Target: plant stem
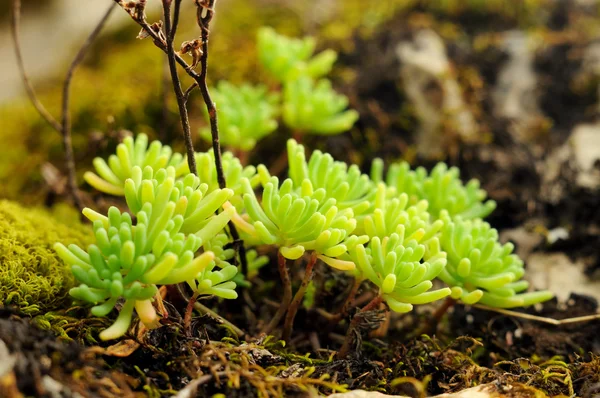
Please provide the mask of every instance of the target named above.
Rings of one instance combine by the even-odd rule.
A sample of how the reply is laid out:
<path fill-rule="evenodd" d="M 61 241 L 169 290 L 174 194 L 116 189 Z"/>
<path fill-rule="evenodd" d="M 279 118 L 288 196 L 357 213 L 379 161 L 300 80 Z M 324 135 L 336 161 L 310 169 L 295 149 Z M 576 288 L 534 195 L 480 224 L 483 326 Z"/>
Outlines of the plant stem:
<path fill-rule="evenodd" d="M 362 279 L 354 278 L 354 281 L 346 299 L 343 304 L 338 314 L 334 315 L 330 320 L 332 326 L 334 326 L 340 322 L 348 313 L 353 303 L 359 288 L 362 282 Z"/>
<path fill-rule="evenodd" d="M 354 315 L 350 324 L 343 344 L 338 353 L 338 358 L 344 358 L 348 355 L 353 339 L 354 335 L 362 317 L 363 314 L 367 312 L 378 308 L 382 301 L 381 295 L 377 295 L 364 307 L 360 311 Z"/>
<path fill-rule="evenodd" d="M 288 309 L 285 319 L 282 337 L 282 340 L 289 341 L 292 333 L 294 320 L 299 307 L 308 287 L 308 286 L 314 275 L 314 269 L 317 259 L 316 252 L 312 252 L 309 262 L 306 266 L 304 276 L 300 287 L 294 296 L 292 301 Z"/>
<path fill-rule="evenodd" d="M 197 300 L 198 296 L 198 292 L 194 292 L 192 296 L 188 301 L 188 302 L 184 316 L 184 329 L 187 335 L 191 334 L 191 321 L 193 310 Z"/>
<path fill-rule="evenodd" d="M 174 39 L 178 24 L 181 0 L 175 0 L 173 22 L 171 22 L 171 6 L 172 0 L 163 0 L 163 4 L 167 53 L 169 68 L 174 91 L 176 96 L 180 117 L 186 149 L 188 165 L 191 173 L 198 175 L 195 157 L 195 153 L 191 136 L 189 120 L 186 104 L 186 98 L 182 89 L 177 69 L 173 44 Z"/>
<path fill-rule="evenodd" d="M 229 321 L 219 315 L 219 314 L 198 302 L 195 302 L 193 305 L 196 310 L 203 314 L 207 314 L 216 319 L 230 328 L 240 337 L 245 335 L 245 332 L 235 325 Z"/>
<path fill-rule="evenodd" d="M 218 184 L 221 189 L 226 188 L 226 181 L 224 175 L 222 164 L 222 156 L 219 138 L 217 111 L 214 103 L 211 98 L 206 81 L 208 62 L 208 56 L 209 26 L 214 14 L 214 8 L 215 0 L 209 0 L 202 2 L 195 0 L 197 8 L 197 23 L 201 30 L 202 50 L 202 54 L 200 59 L 201 69 L 201 73 L 196 81 L 200 90 L 208 112 L 211 129 L 212 144 L 214 153 Z M 234 245 L 234 249 L 239 256 L 243 274 L 247 275 L 248 271 L 248 267 L 245 247 L 233 222 L 231 220 L 228 225 Z M 201 15 L 205 13 L 204 17 Z"/>
<path fill-rule="evenodd" d="M 443 317 L 451 307 L 453 307 L 458 301 L 448 296 L 444 301 L 434 312 L 431 319 L 418 331 L 417 335 L 425 334 L 430 335 L 434 334 L 437 330 L 438 325 L 441 321 Z"/>
<path fill-rule="evenodd" d="M 87 51 L 106 23 L 116 4 L 111 4 L 88 37 L 78 52 L 70 65 L 66 75 L 63 87 L 62 104 L 62 122 L 60 123 L 51 115 L 39 100 L 25 70 L 21 49 L 19 32 L 21 5 L 21 0 L 14 0 L 12 14 L 12 35 L 18 67 L 29 98 L 35 108 L 42 118 L 53 128 L 63 136 L 63 146 L 65 153 L 65 164 L 67 171 L 67 177 L 68 187 L 74 203 L 79 210 L 83 210 L 83 205 L 78 190 L 76 180 L 76 173 L 71 134 L 71 121 L 69 108 L 70 102 L 70 92 L 71 82 L 75 71 L 82 61 Z"/>
<path fill-rule="evenodd" d="M 270 334 L 278 324 L 282 318 L 285 313 L 286 313 L 292 299 L 292 287 L 289 275 L 287 268 L 286 260 L 280 252 L 278 252 L 278 268 L 281 280 L 283 284 L 284 292 L 281 303 L 276 313 L 269 324 L 264 328 L 262 332 L 266 334 Z"/>

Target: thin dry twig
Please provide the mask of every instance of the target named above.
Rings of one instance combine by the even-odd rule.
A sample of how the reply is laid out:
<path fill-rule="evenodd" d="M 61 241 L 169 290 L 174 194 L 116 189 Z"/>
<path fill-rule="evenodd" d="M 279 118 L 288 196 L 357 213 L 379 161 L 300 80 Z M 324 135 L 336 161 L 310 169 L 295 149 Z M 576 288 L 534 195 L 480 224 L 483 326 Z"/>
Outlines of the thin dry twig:
<path fill-rule="evenodd" d="M 21 4 L 21 0 L 13 0 L 12 19 L 12 35 L 18 67 L 29 98 L 33 105 L 41 116 L 43 117 L 45 121 L 57 131 L 62 133 L 62 127 L 58 121 L 50 114 L 39 100 L 31 83 L 25 69 L 23 58 L 21 50 L 19 30 L 20 24 Z"/>
<path fill-rule="evenodd" d="M 65 153 L 65 163 L 67 171 L 67 180 L 70 192 L 76 207 L 81 210 L 83 206 L 76 183 L 76 172 L 71 134 L 70 99 L 70 89 L 75 70 L 81 63 L 85 55 L 105 25 L 114 8 L 115 4 L 110 5 L 105 13 L 97 24 L 75 56 L 68 69 L 64 82 L 62 96 L 62 123 L 59 123 L 47 110 L 38 98 L 26 72 L 21 49 L 19 31 L 20 22 L 21 4 L 21 0 L 13 0 L 12 29 L 12 34 L 18 66 L 23 81 L 29 98 L 32 103 L 40 115 L 58 132 L 62 134 L 63 142 L 63 146 Z"/>
<path fill-rule="evenodd" d="M 221 189 L 225 188 L 226 184 L 222 164 L 222 158 L 217 119 L 217 111 L 214 103 L 211 98 L 206 81 L 208 65 L 208 56 L 209 26 L 214 14 L 214 8 L 215 0 L 194 0 L 197 7 L 197 23 L 201 30 L 201 40 L 202 50 L 200 53 L 201 72 L 198 80 L 195 79 L 199 87 L 208 112 L 211 129 L 212 144 L 215 157 L 215 163 L 217 174 L 217 180 Z M 234 245 L 234 249 L 240 260 L 243 274 L 247 276 L 248 268 L 245 247 L 233 222 L 231 220 L 228 225 Z"/>
<path fill-rule="evenodd" d="M 594 314 L 583 316 L 568 318 L 559 320 L 551 318 L 533 315 L 505 309 L 491 307 L 479 304 L 473 304 L 472 306 L 476 308 L 494 312 L 523 319 L 525 319 L 540 322 L 557 326 L 568 324 L 578 323 L 591 321 L 600 319 L 600 314 Z"/>
<path fill-rule="evenodd" d="M 75 70 L 82 62 L 86 53 L 105 25 L 115 7 L 115 4 L 111 4 L 94 29 L 87 38 L 70 65 L 64 81 L 62 103 L 62 127 L 63 145 L 65 153 L 65 159 L 68 172 L 68 184 L 76 206 L 81 210 L 83 207 L 77 186 L 76 177 L 76 172 L 72 142 L 71 130 L 72 130 L 70 110 L 70 89 Z"/>
<path fill-rule="evenodd" d="M 188 164 L 190 170 L 194 175 L 198 175 L 195 157 L 195 153 L 191 136 L 189 119 L 186 105 L 187 99 L 182 90 L 177 68 L 173 43 L 177 28 L 179 19 L 181 0 L 175 0 L 173 20 L 171 22 L 171 6 L 172 0 L 163 0 L 163 4 L 165 27 L 165 31 L 168 61 L 171 78 L 178 105 L 181 122 L 186 148 Z"/>

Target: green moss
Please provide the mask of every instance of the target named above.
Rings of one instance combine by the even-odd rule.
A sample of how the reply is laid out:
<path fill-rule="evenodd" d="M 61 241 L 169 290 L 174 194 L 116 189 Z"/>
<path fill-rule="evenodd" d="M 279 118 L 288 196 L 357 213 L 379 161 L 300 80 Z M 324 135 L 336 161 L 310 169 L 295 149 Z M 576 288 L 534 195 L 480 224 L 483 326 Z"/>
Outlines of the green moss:
<path fill-rule="evenodd" d="M 72 243 L 85 246 L 91 242 L 91 229 L 78 223 L 63 224 L 43 209 L 23 207 L 13 202 L 2 200 L 0 204 L 0 306 L 15 306 L 24 313 L 35 314 L 59 308 L 69 302 L 68 290 L 73 286 L 73 278 L 69 268 L 61 261 L 52 248 L 53 244 L 58 241 Z"/>

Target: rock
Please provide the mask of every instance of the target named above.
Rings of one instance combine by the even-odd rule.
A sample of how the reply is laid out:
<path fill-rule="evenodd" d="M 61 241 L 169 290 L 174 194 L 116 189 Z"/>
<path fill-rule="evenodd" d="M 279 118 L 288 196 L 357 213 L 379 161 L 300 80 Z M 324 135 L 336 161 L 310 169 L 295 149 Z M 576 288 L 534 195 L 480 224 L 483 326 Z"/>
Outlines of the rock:
<path fill-rule="evenodd" d="M 505 395 L 498 394 L 494 385 L 492 384 L 486 384 L 470 388 L 454 393 L 450 393 L 438 395 L 431 398 L 477 398 L 498 397 L 502 397 Z M 356 390 L 345 393 L 339 393 L 330 395 L 330 398 L 407 398 L 409 397 L 398 395 L 388 395 L 377 392 L 359 390 Z"/>

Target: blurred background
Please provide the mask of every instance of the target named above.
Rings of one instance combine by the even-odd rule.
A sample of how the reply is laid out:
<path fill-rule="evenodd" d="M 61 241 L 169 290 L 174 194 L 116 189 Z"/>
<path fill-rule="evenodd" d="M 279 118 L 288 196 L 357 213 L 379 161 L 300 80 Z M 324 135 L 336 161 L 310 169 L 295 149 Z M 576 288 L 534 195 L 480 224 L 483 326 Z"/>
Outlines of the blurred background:
<path fill-rule="evenodd" d="M 463 179 L 478 178 L 499 207 L 487 220 L 507 238 L 516 242 L 519 253 L 527 262 L 537 286 L 568 293 L 563 281 L 572 280 L 579 292 L 598 296 L 600 227 L 600 95 L 600 2 L 593 0 L 380 0 L 323 0 L 316 2 L 285 0 L 218 0 L 210 37 L 209 84 L 225 79 L 235 84 L 270 81 L 258 64 L 256 52 L 256 30 L 269 25 L 282 34 L 297 37 L 312 35 L 317 39 L 317 51 L 330 48 L 338 52 L 338 60 L 330 76 L 336 90 L 348 96 L 351 108 L 358 110 L 360 118 L 351 131 L 332 137 L 306 136 L 306 146 L 329 151 L 335 158 L 356 163 L 367 173 L 373 157 L 431 167 L 439 160 L 460 167 Z M 73 138 L 79 181 L 89 203 L 100 200 L 80 176 L 89 169 L 93 158 L 111 153 L 124 134 L 142 132 L 182 150 L 179 119 L 164 55 L 148 40 L 135 40 L 139 29 L 121 9 L 115 9 L 106 28 L 76 72 L 72 87 Z M 42 120 L 27 100 L 16 64 L 10 33 L 8 0 L 0 5 L 0 196 L 33 205 L 50 205 L 65 199 L 63 155 L 60 136 Z M 111 1 L 107 0 L 23 0 L 21 39 L 26 68 L 43 103 L 55 117 L 59 117 L 62 83 L 70 61 Z M 265 139 L 249 155 L 249 162 L 271 164 L 283 150 L 290 133 L 283 128 Z M 198 94 L 190 97 L 190 119 L 198 151 L 209 147 L 195 132 L 206 124 Z M 187 1 L 176 43 L 198 37 L 192 1 Z M 158 1 L 149 0 L 148 18 L 152 22 L 160 18 Z M 572 266 L 581 271 L 575 279 Z M 191 84 L 184 75 L 184 86 Z"/>

